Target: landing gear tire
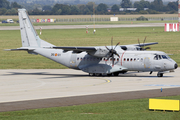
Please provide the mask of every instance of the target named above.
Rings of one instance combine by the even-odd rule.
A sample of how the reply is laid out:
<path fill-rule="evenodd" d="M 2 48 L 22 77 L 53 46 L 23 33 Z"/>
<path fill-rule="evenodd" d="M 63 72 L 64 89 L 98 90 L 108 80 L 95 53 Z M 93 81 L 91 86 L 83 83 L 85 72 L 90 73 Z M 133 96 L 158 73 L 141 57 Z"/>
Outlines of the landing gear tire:
<path fill-rule="evenodd" d="M 94 75 L 98 76 L 102 76 L 102 74 L 101 73 L 97 73 Z"/>
<path fill-rule="evenodd" d="M 112 73 L 108 74 L 106 75 L 108 76 L 112 76 Z"/>
<path fill-rule="evenodd" d="M 163 77 L 163 73 L 159 73 L 158 72 L 157 77 Z"/>
<path fill-rule="evenodd" d="M 126 71 L 122 71 L 118 73 L 124 74 L 128 72 Z"/>
<path fill-rule="evenodd" d="M 95 73 L 89 73 L 89 76 L 95 76 Z"/>
<path fill-rule="evenodd" d="M 113 72 L 114 76 L 118 76 L 119 74 L 119 72 L 115 72 L 114 74 Z"/>

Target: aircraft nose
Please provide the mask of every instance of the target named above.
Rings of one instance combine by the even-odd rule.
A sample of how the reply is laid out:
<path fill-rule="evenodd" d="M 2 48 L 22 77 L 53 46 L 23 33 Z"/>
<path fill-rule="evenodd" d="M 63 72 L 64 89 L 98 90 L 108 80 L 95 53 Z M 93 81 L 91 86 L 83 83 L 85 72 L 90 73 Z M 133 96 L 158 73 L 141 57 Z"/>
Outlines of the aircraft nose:
<path fill-rule="evenodd" d="M 174 66 L 175 69 L 179 68 L 178 67 L 177 62 Z"/>

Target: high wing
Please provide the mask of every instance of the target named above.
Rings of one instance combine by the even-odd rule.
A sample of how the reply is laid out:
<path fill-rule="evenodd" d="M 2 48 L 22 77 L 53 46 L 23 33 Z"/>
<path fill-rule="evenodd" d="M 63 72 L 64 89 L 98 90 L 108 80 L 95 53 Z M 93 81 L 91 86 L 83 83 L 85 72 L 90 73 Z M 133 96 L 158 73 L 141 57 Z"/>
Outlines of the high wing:
<path fill-rule="evenodd" d="M 87 52 L 88 53 L 91 55 L 93 55 L 90 53 L 101 52 L 101 55 L 104 50 L 105 52 L 106 50 L 105 55 L 107 54 L 107 49 L 103 46 L 95 47 L 62 47 L 54 46 L 49 48 L 54 49 L 62 49 L 65 51 L 63 52 L 72 51 L 75 53 Z M 120 49 L 127 50 L 134 50 L 134 48 L 138 47 L 142 47 L 151 45 L 158 44 L 158 42 L 153 42 L 151 43 L 136 44 L 126 45 L 119 46 L 122 48 Z M 105 57 L 103 56 L 96 56 L 99 57 Z M 137 48 L 136 50 L 138 50 Z"/>
<path fill-rule="evenodd" d="M 149 47 L 143 48 L 146 46 L 158 44 L 158 42 L 153 42 L 151 43 L 141 43 L 137 44 L 125 45 L 121 46 L 121 50 L 122 49 L 126 51 L 143 51 L 151 48 Z"/>
<path fill-rule="evenodd" d="M 88 52 L 96 51 L 96 48 L 94 47 L 51 47 L 54 49 L 63 49 L 65 51 L 70 51 L 77 52 L 77 53 L 85 51 Z"/>
<path fill-rule="evenodd" d="M 147 43 L 135 44 L 130 44 L 132 45 L 141 47 L 146 46 L 158 44 L 158 42 L 153 42 L 151 43 Z"/>
<path fill-rule="evenodd" d="M 73 51 L 73 53 L 77 53 L 86 52 L 90 55 L 94 56 L 95 57 L 107 57 L 108 53 L 109 55 L 109 50 L 107 50 L 104 46 L 96 47 L 60 47 L 52 46 L 54 47 L 50 47 L 50 49 L 61 49 L 65 51 L 63 52 Z"/>

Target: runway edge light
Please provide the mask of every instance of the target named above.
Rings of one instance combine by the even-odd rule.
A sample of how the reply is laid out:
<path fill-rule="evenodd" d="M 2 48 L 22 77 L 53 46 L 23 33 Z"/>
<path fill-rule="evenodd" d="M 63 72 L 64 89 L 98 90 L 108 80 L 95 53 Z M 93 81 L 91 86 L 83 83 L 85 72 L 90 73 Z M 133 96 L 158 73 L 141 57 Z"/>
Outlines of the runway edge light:
<path fill-rule="evenodd" d="M 153 111 L 158 110 L 165 110 L 163 111 L 167 110 L 178 111 L 180 110 L 180 101 L 179 100 L 175 100 L 161 99 L 149 99 L 149 109 L 151 110 L 155 110 Z"/>

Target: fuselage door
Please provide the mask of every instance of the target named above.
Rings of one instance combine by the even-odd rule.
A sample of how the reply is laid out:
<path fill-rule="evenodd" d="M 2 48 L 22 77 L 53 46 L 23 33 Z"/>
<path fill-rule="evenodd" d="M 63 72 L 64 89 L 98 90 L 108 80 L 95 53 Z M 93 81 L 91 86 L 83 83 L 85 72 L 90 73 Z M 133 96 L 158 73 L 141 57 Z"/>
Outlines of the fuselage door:
<path fill-rule="evenodd" d="M 150 58 L 149 57 L 145 57 L 144 62 L 144 68 L 146 69 L 150 69 L 151 63 L 150 62 Z"/>
<path fill-rule="evenodd" d="M 70 67 L 75 68 L 73 67 L 77 67 L 76 62 L 77 54 L 73 53 L 71 54 L 70 63 Z"/>
<path fill-rule="evenodd" d="M 162 58 L 160 55 L 156 55 L 155 57 L 154 55 L 154 60 L 153 64 L 154 68 L 155 71 L 159 71 L 163 69 L 163 65 Z"/>
<path fill-rule="evenodd" d="M 167 63 L 165 61 L 164 63 L 164 69 L 166 69 L 166 67 Z"/>

